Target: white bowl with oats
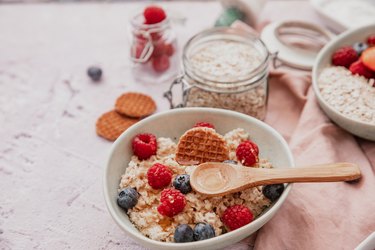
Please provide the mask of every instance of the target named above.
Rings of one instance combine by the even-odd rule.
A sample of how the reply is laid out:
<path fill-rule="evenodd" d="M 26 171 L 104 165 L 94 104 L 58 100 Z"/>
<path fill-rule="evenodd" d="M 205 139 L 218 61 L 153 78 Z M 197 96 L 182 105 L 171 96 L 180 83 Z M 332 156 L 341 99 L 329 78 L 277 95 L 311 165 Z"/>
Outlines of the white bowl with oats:
<path fill-rule="evenodd" d="M 330 119 L 342 128 L 355 135 L 370 140 L 375 141 L 375 90 L 374 79 L 362 77 L 356 74 L 352 74 L 350 70 L 344 67 L 332 65 L 331 59 L 334 52 L 345 46 L 351 46 L 355 43 L 360 42 L 365 42 L 368 37 L 375 34 L 375 24 L 347 31 L 343 33 L 335 38 L 322 49 L 318 55 L 314 65 L 312 74 L 313 88 L 318 100 L 320 106 Z"/>
<path fill-rule="evenodd" d="M 259 157 L 252 167 L 262 167 L 287 168 L 294 167 L 292 154 L 286 142 L 281 135 L 268 125 L 252 117 L 232 111 L 209 108 L 183 108 L 168 111 L 151 116 L 137 123 L 124 132 L 113 144 L 104 176 L 104 194 L 107 207 L 114 220 L 125 233 L 144 246 L 153 249 L 218 249 L 235 243 L 254 233 L 272 218 L 285 200 L 291 188 L 291 184 L 282 186 L 283 191 L 272 190 L 279 193 L 274 200 L 271 196 L 276 193 L 265 193 L 266 187 L 257 187 L 224 196 L 207 198 L 191 190 L 186 192 L 174 183 L 178 175 L 188 175 L 195 166 L 180 166 L 175 160 L 175 149 L 180 137 L 198 122 L 207 122 L 214 125 L 216 129 L 206 128 L 201 129 L 216 133 L 227 145 L 229 151 L 228 159 L 238 161 L 235 150 L 238 145 L 249 139 L 258 146 Z M 146 159 L 140 160 L 132 145 L 134 138 L 143 133 L 152 133 L 157 139 L 157 149 L 153 155 Z M 237 229 L 230 230 L 222 221 L 223 215 L 229 208 L 238 205 L 251 213 L 251 220 Z M 184 207 L 175 214 L 166 216 L 165 210 L 160 210 L 162 193 L 167 189 L 172 189 L 184 197 L 185 203 Z M 170 183 L 164 184 L 163 188 L 155 189 L 156 182 L 151 182 L 150 171 L 156 165 L 162 165 L 167 166 L 171 175 Z M 133 194 L 129 203 L 125 203 L 126 209 L 118 201 L 121 190 L 126 190 Z M 192 229 L 183 231 L 181 239 L 181 230 L 177 236 L 176 228 L 183 224 Z M 204 228 L 196 226 L 203 223 Z M 188 237 L 190 242 L 183 243 Z"/>

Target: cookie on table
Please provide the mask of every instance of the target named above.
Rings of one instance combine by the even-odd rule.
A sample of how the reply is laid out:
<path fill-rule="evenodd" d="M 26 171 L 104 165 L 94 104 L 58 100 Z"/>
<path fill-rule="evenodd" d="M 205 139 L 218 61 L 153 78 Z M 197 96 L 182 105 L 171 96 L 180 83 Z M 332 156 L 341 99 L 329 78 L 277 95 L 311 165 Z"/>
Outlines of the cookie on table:
<path fill-rule="evenodd" d="M 118 113 L 131 117 L 139 118 L 148 116 L 155 112 L 156 108 L 156 106 L 155 102 L 150 96 L 140 93 L 133 92 L 129 92 L 120 96 L 116 101 L 115 105 L 115 109 Z"/>
<path fill-rule="evenodd" d="M 127 117 L 120 114 L 113 110 L 108 112 L 107 112 L 100 116 L 96 123 L 96 133 L 100 136 L 108 140 L 113 141 L 117 139 L 124 131 L 132 125 L 139 121 L 141 119 Z"/>

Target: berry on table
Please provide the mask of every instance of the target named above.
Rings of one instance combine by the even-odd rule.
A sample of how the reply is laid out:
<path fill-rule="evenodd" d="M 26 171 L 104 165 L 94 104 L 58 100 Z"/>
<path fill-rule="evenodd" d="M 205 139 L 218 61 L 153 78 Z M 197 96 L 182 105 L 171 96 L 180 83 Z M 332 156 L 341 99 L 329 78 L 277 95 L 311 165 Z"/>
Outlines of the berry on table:
<path fill-rule="evenodd" d="M 194 232 L 193 229 L 187 224 L 181 224 L 176 227 L 174 235 L 174 241 L 178 243 L 189 242 L 195 241 L 194 240 L 193 236 Z"/>
<path fill-rule="evenodd" d="M 184 196 L 179 190 L 173 189 L 166 189 L 162 191 L 160 200 L 161 202 L 157 209 L 160 214 L 165 216 L 172 217 L 181 212 L 182 212 L 186 204 L 186 200 Z"/>
<path fill-rule="evenodd" d="M 373 71 L 375 71 L 375 47 L 373 47 L 366 49 L 362 54 L 361 59 L 364 65 L 369 69 Z"/>
<path fill-rule="evenodd" d="M 192 189 L 190 183 L 190 176 L 187 174 L 183 174 L 181 175 L 177 175 L 174 180 L 173 182 L 173 186 L 177 189 L 181 191 L 181 193 L 186 194 L 192 191 Z"/>
<path fill-rule="evenodd" d="M 358 60 L 358 61 L 352 64 L 349 69 L 354 75 L 359 75 L 364 77 L 368 79 L 373 78 L 375 78 L 375 73 L 368 68 L 364 65 L 361 60 Z"/>
<path fill-rule="evenodd" d="M 134 207 L 137 204 L 139 195 L 137 191 L 133 188 L 126 188 L 122 190 L 121 190 L 119 194 L 118 195 L 117 202 L 120 207 L 126 210 L 127 210 Z"/>
<path fill-rule="evenodd" d="M 367 38 L 367 42 L 368 46 L 371 46 L 369 47 L 374 46 L 375 46 L 375 34 L 372 35 Z"/>
<path fill-rule="evenodd" d="M 215 126 L 213 124 L 206 122 L 199 122 L 195 124 L 194 127 L 206 127 L 210 128 L 215 129 Z"/>
<path fill-rule="evenodd" d="M 247 166 L 251 166 L 258 162 L 259 149 L 257 145 L 253 142 L 249 140 L 244 140 L 246 141 L 241 142 L 237 148 L 236 150 L 236 154 L 237 158 L 243 165 Z"/>
<path fill-rule="evenodd" d="M 170 66 L 170 64 L 169 57 L 167 55 L 163 54 L 157 57 L 155 57 L 152 59 L 152 63 L 153 69 L 157 72 L 162 72 L 166 71 Z"/>
<path fill-rule="evenodd" d="M 155 163 L 152 167 L 148 169 L 147 175 L 148 183 L 152 188 L 156 189 L 160 189 L 169 185 L 171 181 L 172 177 L 172 171 L 166 166 L 159 163 Z"/>
<path fill-rule="evenodd" d="M 133 153 L 141 160 L 146 160 L 151 157 L 151 156 L 156 154 L 157 148 L 157 140 L 155 136 L 155 135 L 149 133 L 145 133 L 143 134 L 139 134 L 133 139 L 132 144 Z"/>
<path fill-rule="evenodd" d="M 280 197 L 284 190 L 284 185 L 282 184 L 271 184 L 273 185 L 269 185 L 263 186 L 262 191 L 263 195 L 267 198 L 273 202 L 277 200 Z"/>
<path fill-rule="evenodd" d="M 353 45 L 353 49 L 356 51 L 358 56 L 360 56 L 364 50 L 365 50 L 369 47 L 368 46 L 366 43 L 360 42 L 358 42 Z"/>
<path fill-rule="evenodd" d="M 94 81 L 99 81 L 101 79 L 102 73 L 102 69 L 98 67 L 94 66 L 92 66 L 88 68 L 87 73 L 90 78 Z"/>
<path fill-rule="evenodd" d="M 210 224 L 206 223 L 197 223 L 194 228 L 194 240 L 197 241 L 204 240 L 215 237 L 215 233 L 214 229 Z"/>
<path fill-rule="evenodd" d="M 164 10 L 160 7 L 156 6 L 149 6 L 145 8 L 143 14 L 145 19 L 145 23 L 148 24 L 154 24 L 158 23 L 162 21 L 166 18 L 166 14 Z"/>
<path fill-rule="evenodd" d="M 343 66 L 347 68 L 349 68 L 351 64 L 357 60 L 358 58 L 357 52 L 350 46 L 346 46 L 348 47 L 343 47 L 337 50 L 332 56 L 332 64 L 336 66 Z"/>
<path fill-rule="evenodd" d="M 228 207 L 224 212 L 222 216 L 222 220 L 225 226 L 229 228 L 230 230 L 234 230 L 246 225 L 252 221 L 253 219 L 253 215 L 249 208 L 243 205 L 233 205 L 235 206 Z"/>

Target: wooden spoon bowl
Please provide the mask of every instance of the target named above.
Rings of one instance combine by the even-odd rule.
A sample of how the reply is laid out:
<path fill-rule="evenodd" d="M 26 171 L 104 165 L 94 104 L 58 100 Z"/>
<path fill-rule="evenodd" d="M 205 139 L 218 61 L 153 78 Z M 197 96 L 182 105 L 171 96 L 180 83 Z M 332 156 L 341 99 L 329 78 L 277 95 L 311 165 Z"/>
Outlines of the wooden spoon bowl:
<path fill-rule="evenodd" d="M 351 163 L 337 163 L 295 168 L 258 168 L 246 167 L 234 164 L 210 162 L 201 164 L 195 168 L 190 178 L 190 183 L 192 187 L 196 192 L 209 196 L 215 196 L 224 195 L 257 186 L 282 183 L 303 182 L 326 182 L 349 181 L 361 178 L 360 168 L 356 165 Z"/>

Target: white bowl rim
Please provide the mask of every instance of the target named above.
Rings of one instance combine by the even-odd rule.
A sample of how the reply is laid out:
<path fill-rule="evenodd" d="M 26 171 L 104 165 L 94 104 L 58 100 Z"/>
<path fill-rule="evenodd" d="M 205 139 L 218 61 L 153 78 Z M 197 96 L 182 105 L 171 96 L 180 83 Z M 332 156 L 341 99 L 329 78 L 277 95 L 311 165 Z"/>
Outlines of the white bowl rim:
<path fill-rule="evenodd" d="M 293 155 L 285 139 L 273 128 L 269 125 L 257 119 L 235 111 L 221 109 L 200 107 L 194 107 L 190 108 L 182 108 L 163 111 L 146 118 L 133 125 L 120 135 L 118 139 L 113 144 L 110 150 L 110 155 L 104 170 L 103 187 L 103 191 L 106 205 L 108 210 L 118 226 L 133 238 L 141 242 L 146 241 L 150 245 L 155 245 L 159 247 L 172 247 L 176 248 L 181 247 L 202 247 L 212 245 L 216 240 L 224 241 L 236 235 L 241 235 L 250 227 L 253 222 L 258 221 L 261 223 L 261 221 L 267 220 L 267 214 L 271 214 L 277 211 L 285 201 L 292 187 L 292 183 L 287 184 L 285 190 L 276 202 L 266 212 L 261 214 L 258 218 L 245 226 L 218 236 L 205 240 L 178 244 L 173 242 L 164 242 L 153 240 L 141 234 L 135 233 L 127 229 L 128 226 L 122 223 L 122 219 L 118 216 L 111 205 L 111 198 L 109 195 L 109 191 L 107 179 L 109 164 L 116 148 L 120 142 L 125 138 L 127 134 L 130 134 L 138 129 L 143 123 L 150 122 L 161 117 L 177 113 L 188 113 L 194 111 L 207 111 L 211 113 L 234 115 L 240 117 L 251 120 L 258 125 L 262 126 L 275 136 L 287 150 L 287 154 L 288 160 L 292 163 L 290 167 L 294 168 L 295 166 Z"/>
<path fill-rule="evenodd" d="M 348 30 L 342 33 L 333 39 L 328 43 L 324 47 L 319 53 L 315 61 L 312 72 L 312 83 L 315 94 L 320 102 L 324 103 L 325 107 L 338 116 L 342 119 L 348 121 L 357 123 L 363 125 L 368 126 L 375 127 L 375 125 L 371 123 L 350 118 L 344 115 L 332 107 L 322 96 L 319 89 L 318 84 L 318 68 L 321 62 L 324 58 L 328 56 L 328 51 L 333 47 L 337 45 L 343 40 L 355 33 L 370 29 L 375 28 L 375 24 L 370 24 L 368 25 L 360 26 L 360 27 Z"/>

